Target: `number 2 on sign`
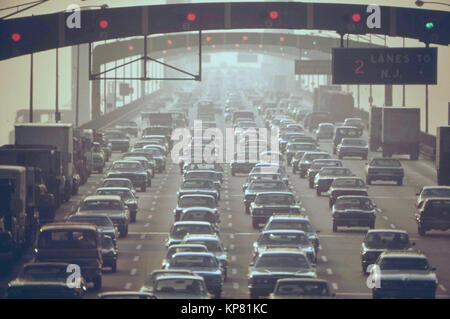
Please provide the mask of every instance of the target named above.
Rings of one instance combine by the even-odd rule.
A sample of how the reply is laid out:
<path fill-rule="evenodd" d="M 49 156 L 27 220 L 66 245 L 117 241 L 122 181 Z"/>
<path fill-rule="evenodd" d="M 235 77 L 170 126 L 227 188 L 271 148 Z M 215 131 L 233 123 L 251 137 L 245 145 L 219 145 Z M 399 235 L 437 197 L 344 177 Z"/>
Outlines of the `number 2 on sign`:
<path fill-rule="evenodd" d="M 354 62 L 358 65 L 357 66 L 355 70 L 355 74 L 364 74 L 364 70 L 363 72 L 362 69 L 364 65 L 364 61 L 359 59 Z"/>

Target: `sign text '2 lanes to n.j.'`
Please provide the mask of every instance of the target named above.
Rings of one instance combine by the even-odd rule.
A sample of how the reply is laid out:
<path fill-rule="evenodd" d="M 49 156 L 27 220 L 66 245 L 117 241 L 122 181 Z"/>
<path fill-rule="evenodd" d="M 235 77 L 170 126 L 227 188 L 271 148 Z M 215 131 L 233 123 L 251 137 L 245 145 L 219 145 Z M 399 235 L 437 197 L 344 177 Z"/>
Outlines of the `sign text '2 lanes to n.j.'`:
<path fill-rule="evenodd" d="M 332 64 L 333 84 L 437 84 L 437 48 L 381 48 L 377 49 L 369 48 L 334 48 L 332 54 Z"/>

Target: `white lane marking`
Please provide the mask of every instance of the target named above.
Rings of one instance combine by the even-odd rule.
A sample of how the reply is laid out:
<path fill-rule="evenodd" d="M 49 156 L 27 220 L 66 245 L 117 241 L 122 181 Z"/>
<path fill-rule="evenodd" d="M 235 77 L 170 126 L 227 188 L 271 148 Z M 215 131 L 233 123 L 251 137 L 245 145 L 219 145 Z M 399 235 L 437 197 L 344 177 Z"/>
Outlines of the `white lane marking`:
<path fill-rule="evenodd" d="M 327 257 L 325 256 L 321 256 L 321 258 L 323 262 L 327 262 Z"/>
<path fill-rule="evenodd" d="M 390 227 L 394 229 L 395 228 L 397 227 L 393 224 L 390 224 Z"/>
<path fill-rule="evenodd" d="M 326 270 L 328 275 L 332 275 L 333 273 L 332 269 L 331 268 L 327 268 Z"/>
<path fill-rule="evenodd" d="M 229 235 L 230 239 L 234 239 L 235 238 L 234 234 L 231 234 Z"/>
<path fill-rule="evenodd" d="M 125 290 L 129 290 L 131 288 L 132 284 L 133 283 L 127 283 L 124 288 Z"/>
<path fill-rule="evenodd" d="M 439 283 L 439 287 L 442 291 L 446 292 L 447 290 L 444 285 L 440 284 Z"/>
<path fill-rule="evenodd" d="M 148 217 L 146 218 L 151 219 L 152 217 L 152 215 L 148 215 Z"/>
<path fill-rule="evenodd" d="M 234 268 L 232 270 L 232 275 L 236 275 L 237 274 L 237 270 L 238 269 Z"/>
<path fill-rule="evenodd" d="M 236 262 L 236 258 L 237 259 L 235 255 L 233 255 L 232 257 L 231 255 L 231 260 L 234 262 Z"/>
<path fill-rule="evenodd" d="M 130 275 L 132 276 L 136 275 L 137 271 L 137 270 L 138 269 L 134 268 L 130 271 Z"/>
<path fill-rule="evenodd" d="M 136 250 L 140 250 L 142 247 L 141 243 L 140 245 L 139 243 L 136 247 Z"/>
<path fill-rule="evenodd" d="M 147 223 L 143 226 L 145 227 L 149 227 L 150 225 L 150 223 Z"/>
<path fill-rule="evenodd" d="M 233 289 L 238 290 L 239 290 L 239 283 L 235 283 L 237 282 L 233 283 Z"/>
<path fill-rule="evenodd" d="M 337 283 L 332 283 L 333 290 L 338 290 L 338 287 Z"/>
<path fill-rule="evenodd" d="M 225 199 L 229 199 L 229 195 L 225 195 Z M 239 196 L 240 198 L 240 195 L 231 195 L 234 196 Z"/>
<path fill-rule="evenodd" d="M 135 256 L 133 259 L 134 262 L 138 262 L 140 258 L 140 256 Z"/>
<path fill-rule="evenodd" d="M 231 219 L 232 217 L 232 215 L 230 214 L 228 214 L 228 218 Z"/>
<path fill-rule="evenodd" d="M 387 216 L 383 216 L 384 221 L 385 220 L 388 220 L 388 217 Z"/>
<path fill-rule="evenodd" d="M 226 210 L 229 211 L 232 209 L 229 207 L 227 207 Z"/>
<path fill-rule="evenodd" d="M 143 234 L 140 236 L 141 240 L 145 239 L 146 235 L 144 234 Z"/>
<path fill-rule="evenodd" d="M 232 228 L 230 227 L 232 227 L 232 223 L 230 223 L 232 222 L 228 223 L 228 227 Z"/>
<path fill-rule="evenodd" d="M 151 201 L 153 202 L 150 204 L 155 205 L 156 205 L 156 202 L 155 201 Z"/>
<path fill-rule="evenodd" d="M 318 250 L 322 250 L 323 249 L 321 245 L 319 245 L 318 248 Z"/>
<path fill-rule="evenodd" d="M 234 244 L 230 244 L 229 248 L 230 250 L 234 250 L 235 249 L 235 245 Z"/>
<path fill-rule="evenodd" d="M 151 206 L 150 211 L 155 211 L 155 209 L 156 208 L 152 207 Z"/>

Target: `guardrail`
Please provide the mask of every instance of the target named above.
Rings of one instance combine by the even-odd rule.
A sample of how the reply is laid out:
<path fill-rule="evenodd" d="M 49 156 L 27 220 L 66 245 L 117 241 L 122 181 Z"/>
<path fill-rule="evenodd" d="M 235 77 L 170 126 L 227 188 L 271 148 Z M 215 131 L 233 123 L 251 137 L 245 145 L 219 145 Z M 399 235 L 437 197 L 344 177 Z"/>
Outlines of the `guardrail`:
<path fill-rule="evenodd" d="M 132 102 L 127 105 L 123 107 L 118 108 L 115 110 L 105 114 L 98 118 L 85 123 L 78 128 L 83 129 L 100 129 L 114 124 L 125 118 L 130 117 L 136 114 L 137 116 L 142 106 L 150 100 L 148 99 L 157 98 L 161 94 L 163 90 L 158 90 L 144 97 Z"/>

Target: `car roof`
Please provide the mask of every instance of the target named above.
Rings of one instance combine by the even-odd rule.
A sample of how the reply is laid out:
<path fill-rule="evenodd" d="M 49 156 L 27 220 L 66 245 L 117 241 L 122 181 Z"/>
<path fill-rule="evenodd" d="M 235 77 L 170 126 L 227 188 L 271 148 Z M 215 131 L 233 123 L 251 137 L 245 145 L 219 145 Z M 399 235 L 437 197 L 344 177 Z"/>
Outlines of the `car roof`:
<path fill-rule="evenodd" d="M 196 256 L 213 257 L 214 259 L 215 255 L 213 253 L 209 252 L 177 252 L 171 257 L 174 258 L 175 258 L 179 256 Z"/>
<path fill-rule="evenodd" d="M 416 251 L 386 251 L 382 253 L 382 257 L 392 257 L 411 258 L 422 258 L 427 259 L 427 258 L 423 253 Z"/>
<path fill-rule="evenodd" d="M 423 186 L 423 190 L 428 189 L 450 189 L 450 186 L 439 185 L 435 185 L 433 186 Z"/>
<path fill-rule="evenodd" d="M 289 233 L 298 234 L 305 234 L 305 232 L 300 230 L 266 230 L 261 233 L 262 234 L 291 234 Z"/>
<path fill-rule="evenodd" d="M 178 221 L 173 224 L 173 227 L 181 225 L 202 225 L 208 226 L 212 225 L 208 222 L 200 221 Z"/>
<path fill-rule="evenodd" d="M 106 181 L 127 181 L 131 183 L 131 180 L 128 178 L 106 178 L 103 180 L 103 184 Z"/>
<path fill-rule="evenodd" d="M 212 213 L 216 212 L 215 211 L 214 209 L 207 207 L 197 206 L 199 207 L 190 207 L 182 209 L 182 214 L 192 211 L 204 211 Z"/>
<path fill-rule="evenodd" d="M 178 274 L 179 275 L 173 274 L 168 274 L 166 275 L 161 275 L 156 278 L 155 277 L 155 281 L 163 280 L 176 279 L 180 280 L 181 279 L 185 279 L 200 280 L 204 280 L 204 278 L 198 275 L 193 274 L 193 275 L 188 274 L 184 275 Z"/>
<path fill-rule="evenodd" d="M 347 199 L 356 198 L 361 199 L 359 198 L 372 199 L 368 196 L 362 195 L 341 195 L 343 196 L 339 196 L 338 199 Z"/>
<path fill-rule="evenodd" d="M 181 198 L 190 197 L 194 197 L 209 198 L 213 198 L 214 200 L 214 196 L 213 195 L 201 194 L 187 194 L 180 196 L 180 200 Z"/>
<path fill-rule="evenodd" d="M 290 277 L 288 278 L 284 278 L 278 279 L 279 284 L 280 283 L 287 282 L 297 282 L 314 283 L 326 283 L 328 286 L 328 281 L 324 279 L 314 278 L 302 278 L 294 277 Z"/>
<path fill-rule="evenodd" d="M 217 241 L 221 242 L 220 238 L 217 235 L 213 234 L 187 234 L 184 239 L 185 240 L 194 240 L 213 241 Z"/>
<path fill-rule="evenodd" d="M 371 229 L 369 230 L 368 230 L 367 234 L 378 233 L 387 233 L 385 232 L 392 233 L 397 233 L 408 234 L 406 230 L 394 229 Z"/>
<path fill-rule="evenodd" d="M 96 191 L 102 190 L 119 191 L 130 191 L 130 189 L 126 187 L 98 187 Z"/>
<path fill-rule="evenodd" d="M 30 262 L 23 265 L 23 268 L 27 268 L 31 267 L 35 268 L 40 267 L 57 266 L 62 267 L 66 267 L 72 263 L 66 262 Z"/>
<path fill-rule="evenodd" d="M 117 160 L 113 162 L 113 165 L 117 163 L 131 163 L 142 164 L 138 161 L 128 160 Z"/>
<path fill-rule="evenodd" d="M 206 246 L 202 244 L 198 244 L 194 243 L 194 244 L 187 243 L 183 243 L 181 244 L 174 244 L 169 247 L 169 249 L 174 249 L 179 248 L 188 247 L 197 248 L 195 247 L 201 248 L 206 247 Z"/>
<path fill-rule="evenodd" d="M 449 197 L 436 197 L 432 196 L 434 197 L 428 197 L 424 199 L 424 202 L 428 202 L 438 200 L 444 200 L 449 201 L 450 199 Z"/>
<path fill-rule="evenodd" d="M 84 198 L 83 202 L 94 200 L 112 200 L 121 201 L 121 197 L 118 195 L 92 195 Z"/>
<path fill-rule="evenodd" d="M 196 170 L 191 170 L 187 171 L 187 173 L 200 172 L 206 172 L 217 173 L 217 171 L 208 169 L 198 169 Z"/>
<path fill-rule="evenodd" d="M 101 213 L 96 214 L 94 213 L 88 213 L 78 212 L 74 215 L 71 215 L 67 218 L 69 219 L 76 218 L 74 219 L 83 218 L 88 218 L 86 219 L 92 218 L 90 219 L 99 218 L 110 219 L 110 218 L 107 214 Z"/>
<path fill-rule="evenodd" d="M 278 220 L 302 220 L 310 222 L 309 218 L 308 216 L 300 215 L 281 215 L 276 214 L 278 215 L 272 215 L 269 219 L 269 221 Z"/>
<path fill-rule="evenodd" d="M 295 195 L 291 192 L 287 192 L 279 191 L 280 192 L 276 191 L 278 192 L 258 192 L 258 195 L 256 196 L 263 195 L 267 195 L 271 194 L 280 195 L 290 195 L 294 196 Z"/>
<path fill-rule="evenodd" d="M 300 249 L 296 248 L 278 247 L 274 247 L 272 248 L 268 248 L 264 250 L 259 253 L 259 257 L 261 257 L 263 255 L 275 255 L 284 254 L 282 255 L 289 254 L 302 255 L 306 257 L 306 256 L 305 252 Z"/>
<path fill-rule="evenodd" d="M 97 226 L 90 224 L 86 223 L 70 222 L 55 222 L 53 223 L 46 224 L 42 226 L 41 227 L 41 232 L 45 231 L 46 230 L 68 230 L 77 229 L 88 230 L 97 231 Z"/>

